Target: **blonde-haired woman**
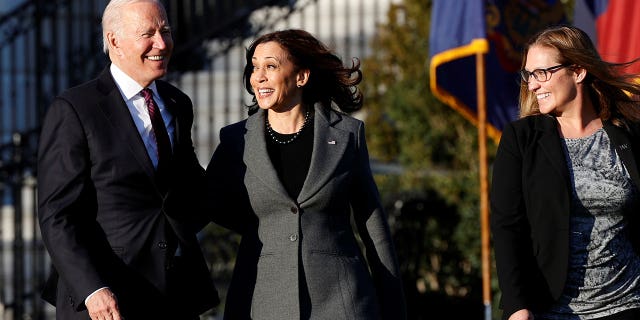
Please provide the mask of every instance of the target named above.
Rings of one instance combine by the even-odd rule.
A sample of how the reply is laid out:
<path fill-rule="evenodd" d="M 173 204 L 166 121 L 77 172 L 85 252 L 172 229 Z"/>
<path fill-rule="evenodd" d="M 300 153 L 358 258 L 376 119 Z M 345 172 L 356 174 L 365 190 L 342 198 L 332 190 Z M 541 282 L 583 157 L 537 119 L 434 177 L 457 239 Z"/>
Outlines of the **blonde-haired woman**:
<path fill-rule="evenodd" d="M 586 33 L 571 26 L 555 26 L 542 31 L 532 38 L 526 47 L 522 68 L 522 85 L 520 95 L 521 118 L 504 129 L 494 165 L 491 196 L 493 240 L 505 319 L 640 319 L 640 267 L 638 221 L 639 210 L 640 112 L 638 105 L 640 87 L 633 76 L 622 72 L 626 64 L 614 64 L 603 61 Z"/>

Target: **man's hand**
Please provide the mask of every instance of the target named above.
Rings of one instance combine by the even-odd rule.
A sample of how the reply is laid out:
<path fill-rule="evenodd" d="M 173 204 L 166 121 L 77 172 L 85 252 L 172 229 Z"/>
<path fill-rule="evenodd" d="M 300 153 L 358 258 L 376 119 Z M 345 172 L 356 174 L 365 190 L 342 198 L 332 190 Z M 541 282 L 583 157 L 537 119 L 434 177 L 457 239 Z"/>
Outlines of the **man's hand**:
<path fill-rule="evenodd" d="M 521 309 L 513 313 L 509 318 L 509 320 L 534 320 L 534 316 L 533 315 L 529 310 L 525 309 Z"/>
<path fill-rule="evenodd" d="M 89 315 L 92 320 L 124 320 L 120 316 L 116 298 L 114 294 L 107 288 L 104 288 L 97 291 L 86 301 L 86 305 Z"/>

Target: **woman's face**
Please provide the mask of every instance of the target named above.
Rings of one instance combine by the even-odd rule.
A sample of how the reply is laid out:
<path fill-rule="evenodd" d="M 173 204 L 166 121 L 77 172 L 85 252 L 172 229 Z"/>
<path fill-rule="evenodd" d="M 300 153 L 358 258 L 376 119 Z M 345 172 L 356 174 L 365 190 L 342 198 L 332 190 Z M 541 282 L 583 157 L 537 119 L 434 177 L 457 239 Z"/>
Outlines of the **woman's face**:
<path fill-rule="evenodd" d="M 290 60 L 286 51 L 277 42 L 267 42 L 257 45 L 252 58 L 253 70 L 250 77 L 250 82 L 256 98 L 259 107 L 263 109 L 272 109 L 275 111 L 284 111 L 289 110 L 302 102 L 302 90 L 300 86 L 304 84 L 304 72 L 296 70 L 297 68 Z"/>
<path fill-rule="evenodd" d="M 534 93 L 541 113 L 548 114 L 560 115 L 566 111 L 570 112 L 576 108 L 577 82 L 576 74 L 568 67 L 560 67 L 547 72 L 548 81 L 543 79 L 537 80 L 531 75 L 528 80 L 528 90 Z M 537 69 L 545 69 L 560 65 L 559 56 L 559 52 L 554 48 L 539 46 L 533 46 L 528 51 L 526 59 L 525 71 L 533 72 Z"/>

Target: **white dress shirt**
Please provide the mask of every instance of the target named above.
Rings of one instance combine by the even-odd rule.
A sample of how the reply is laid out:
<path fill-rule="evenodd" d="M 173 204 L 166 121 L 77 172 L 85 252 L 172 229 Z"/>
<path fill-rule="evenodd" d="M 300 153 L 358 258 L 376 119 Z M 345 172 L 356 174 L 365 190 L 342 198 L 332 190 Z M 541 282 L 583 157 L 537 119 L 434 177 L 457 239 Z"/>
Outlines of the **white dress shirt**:
<path fill-rule="evenodd" d="M 158 160 L 157 146 L 155 139 L 152 135 L 152 125 L 148 110 L 143 97 L 139 92 L 144 88 L 135 81 L 114 64 L 111 64 L 110 71 L 122 96 L 128 107 L 138 131 L 146 148 L 153 165 L 157 168 Z M 174 134 L 175 126 L 172 115 L 166 108 L 164 103 L 157 91 L 156 84 L 154 81 L 148 88 L 153 92 L 153 98 L 157 105 L 160 111 L 166 127 L 172 146 L 174 145 Z"/>

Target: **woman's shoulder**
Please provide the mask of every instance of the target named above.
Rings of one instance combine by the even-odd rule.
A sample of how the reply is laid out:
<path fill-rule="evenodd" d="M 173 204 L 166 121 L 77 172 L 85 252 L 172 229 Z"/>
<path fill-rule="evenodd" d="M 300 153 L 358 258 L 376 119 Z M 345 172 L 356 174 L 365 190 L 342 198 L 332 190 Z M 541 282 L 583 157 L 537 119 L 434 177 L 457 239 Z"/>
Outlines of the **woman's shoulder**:
<path fill-rule="evenodd" d="M 640 122 L 636 121 L 627 121 L 626 124 L 630 133 L 634 138 L 640 138 Z"/>
<path fill-rule="evenodd" d="M 220 129 L 220 134 L 221 138 L 226 138 L 234 136 L 240 136 L 244 133 L 246 132 L 246 127 L 247 119 L 242 120 L 225 126 Z"/>
<path fill-rule="evenodd" d="M 320 110 L 324 113 L 324 117 L 326 118 L 328 122 L 332 123 L 335 127 L 340 128 L 346 130 L 356 130 L 363 126 L 364 122 L 354 116 L 341 111 L 331 108 L 329 109 L 316 109 L 316 111 Z"/>
<path fill-rule="evenodd" d="M 519 128 L 532 127 L 538 126 L 545 123 L 554 123 L 555 119 L 553 116 L 544 114 L 537 114 L 535 115 L 531 115 L 520 118 L 511 122 L 512 125 Z"/>
<path fill-rule="evenodd" d="M 359 127 L 364 124 L 363 120 L 361 120 L 352 115 L 336 111 L 333 111 L 339 114 L 342 119 L 342 122 L 346 125 L 352 127 Z"/>
<path fill-rule="evenodd" d="M 538 141 L 544 137 L 558 135 L 557 124 L 554 117 L 547 115 L 532 115 L 530 116 L 524 117 L 509 123 L 503 128 L 501 138 L 501 144 L 508 144 L 515 143 L 521 146 L 530 145 L 536 145 Z"/>
<path fill-rule="evenodd" d="M 553 116 L 538 114 L 524 117 L 513 121 L 506 125 L 504 130 L 512 130 L 518 133 L 523 133 L 541 131 L 545 132 L 549 131 L 556 130 L 557 126 L 555 118 Z"/>
<path fill-rule="evenodd" d="M 222 129 L 223 130 L 236 130 L 239 128 L 247 127 L 246 126 L 246 124 L 248 119 L 244 119 L 239 121 L 225 125 Z"/>

